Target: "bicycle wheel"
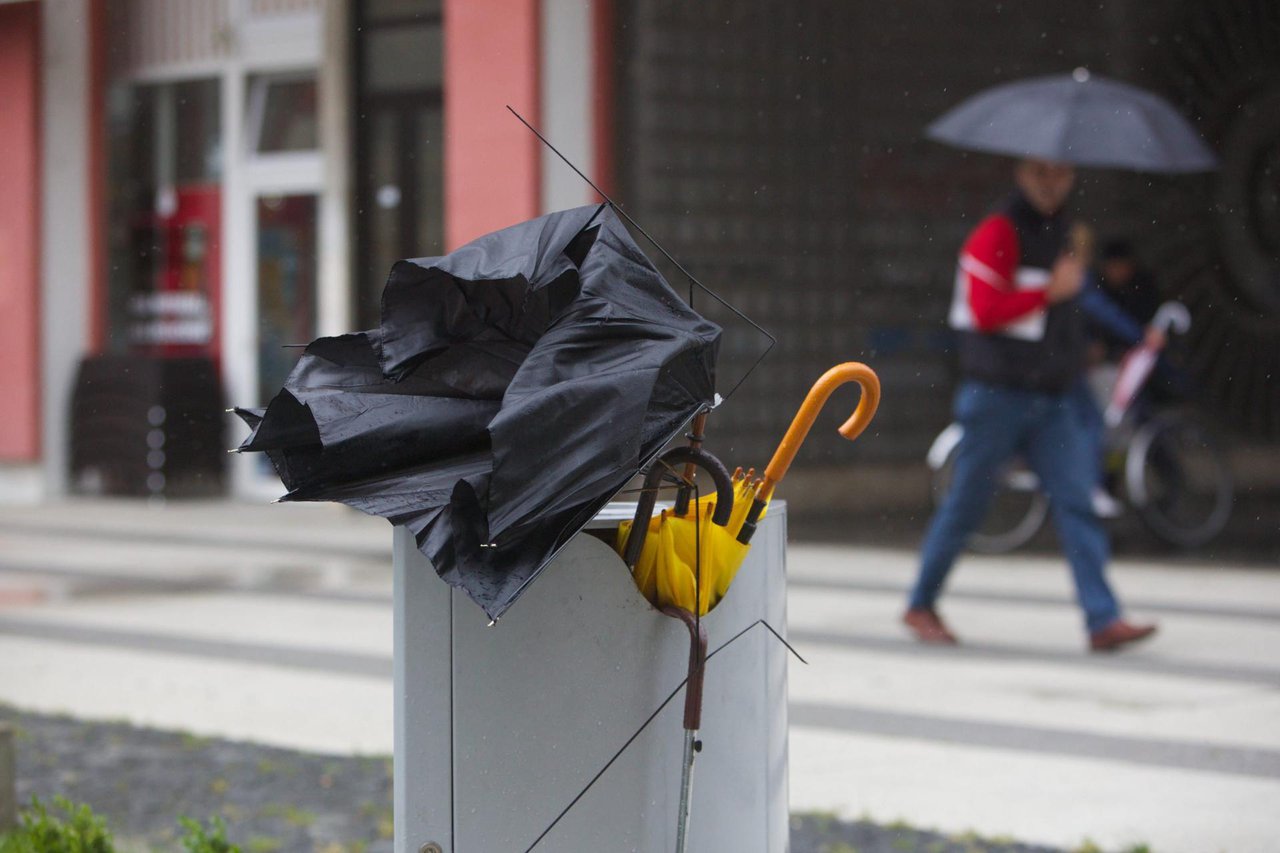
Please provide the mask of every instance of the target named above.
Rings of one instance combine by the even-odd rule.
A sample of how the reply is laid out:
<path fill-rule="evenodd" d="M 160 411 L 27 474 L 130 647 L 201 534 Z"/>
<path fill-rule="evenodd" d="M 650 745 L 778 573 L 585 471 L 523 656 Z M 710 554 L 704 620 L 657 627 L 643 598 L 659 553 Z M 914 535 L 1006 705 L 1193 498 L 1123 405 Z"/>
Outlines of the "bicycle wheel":
<path fill-rule="evenodd" d="M 1206 544 L 1224 528 L 1230 514 L 1234 490 L 1229 470 L 1221 452 L 1204 428 L 1195 421 L 1175 413 L 1166 413 L 1142 425 L 1134 435 L 1126 457 L 1125 480 L 1129 500 L 1150 530 L 1158 537 L 1175 546 L 1190 548 Z"/>
<path fill-rule="evenodd" d="M 968 549 L 980 553 L 1005 553 L 1026 544 L 1037 532 L 1044 523 L 1049 507 L 1048 497 L 1040 490 L 1038 478 L 1019 461 L 1011 464 L 1000 474 L 998 486 L 990 507 L 980 526 L 972 535 L 967 545 Z M 932 480 L 932 495 L 935 507 L 940 506 L 950 486 L 955 453 L 954 447 L 941 465 L 935 468 Z"/>

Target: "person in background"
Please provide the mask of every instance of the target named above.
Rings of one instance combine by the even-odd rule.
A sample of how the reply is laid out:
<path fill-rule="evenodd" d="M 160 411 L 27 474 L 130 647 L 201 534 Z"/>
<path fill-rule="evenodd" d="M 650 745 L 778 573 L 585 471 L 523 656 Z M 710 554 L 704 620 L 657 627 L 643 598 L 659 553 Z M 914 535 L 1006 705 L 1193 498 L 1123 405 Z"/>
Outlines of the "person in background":
<path fill-rule="evenodd" d="M 1014 454 L 1023 453 L 1050 497 L 1054 521 L 1072 574 L 1092 651 L 1112 651 L 1152 635 L 1157 627 L 1126 622 L 1104 572 L 1110 555 L 1107 536 L 1089 501 L 1098 466 L 1092 445 L 1073 412 L 1071 395 L 1083 381 L 1085 346 L 1084 317 L 1076 300 L 1084 283 L 1085 261 L 1069 247 L 1070 222 L 1063 209 L 1075 182 L 1074 168 L 1064 164 L 1024 158 L 1014 166 L 1015 193 L 971 232 L 960 253 L 949 322 L 959 333 L 961 383 L 955 397 L 955 416 L 965 430 L 957 448 L 951 488 L 931 521 L 923 543 L 920 568 L 902 622 L 925 643 L 956 644 L 957 638 L 941 619 L 936 606 L 953 563 L 988 509 L 1000 470 Z"/>
<path fill-rule="evenodd" d="M 1086 369 L 1091 373 L 1110 372 L 1110 380 L 1102 382 L 1103 387 L 1114 383 L 1115 366 L 1132 347 L 1144 343 L 1156 351 L 1162 351 L 1167 341 L 1164 331 L 1150 324 L 1161 301 L 1152 275 L 1139 265 L 1129 242 L 1120 238 L 1104 243 L 1095 269 L 1088 271 L 1079 299 L 1080 305 L 1085 314 L 1088 342 Z M 1122 506 L 1108 488 L 1103 464 L 1105 427 L 1096 389 L 1088 382 L 1077 385 L 1071 397 L 1077 416 L 1093 447 L 1092 454 L 1098 465 L 1095 484 L 1091 492 L 1091 502 L 1096 514 L 1103 518 L 1113 518 L 1122 514 Z"/>
<path fill-rule="evenodd" d="M 1139 327 L 1146 327 L 1151 321 L 1161 301 L 1153 275 L 1139 263 L 1131 243 L 1124 239 L 1114 239 L 1104 242 L 1098 256 L 1096 280 L 1096 290 Z M 1108 360 L 1118 360 L 1137 340 L 1129 340 L 1129 335 L 1118 336 L 1111 325 L 1094 317 L 1091 311 L 1091 320 L 1097 323 L 1096 332 L 1108 343 Z"/>

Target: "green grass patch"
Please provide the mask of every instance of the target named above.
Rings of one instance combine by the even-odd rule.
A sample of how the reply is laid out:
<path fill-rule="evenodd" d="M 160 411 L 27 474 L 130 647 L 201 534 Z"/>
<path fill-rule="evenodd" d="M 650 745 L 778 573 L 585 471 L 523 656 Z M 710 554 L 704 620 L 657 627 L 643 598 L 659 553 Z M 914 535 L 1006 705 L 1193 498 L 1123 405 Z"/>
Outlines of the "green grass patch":
<path fill-rule="evenodd" d="M 19 825 L 16 830 L 0 839 L 0 853 L 115 853 L 114 843 L 103 819 L 93 813 L 87 805 L 76 805 L 66 798 L 59 796 L 54 799 L 52 810 L 37 798 L 33 798 L 32 804 L 21 811 Z"/>

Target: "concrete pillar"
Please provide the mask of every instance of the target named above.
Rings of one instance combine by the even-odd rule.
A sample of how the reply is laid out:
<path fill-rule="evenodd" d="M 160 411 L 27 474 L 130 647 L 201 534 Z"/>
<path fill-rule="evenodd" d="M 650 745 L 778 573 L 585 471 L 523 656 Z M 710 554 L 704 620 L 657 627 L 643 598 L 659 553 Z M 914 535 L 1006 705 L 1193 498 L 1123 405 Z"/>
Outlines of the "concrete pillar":
<path fill-rule="evenodd" d="M 561 153 L 605 193 L 612 193 L 613 131 L 613 0 L 541 0 L 540 72 L 541 131 Z M 550 212 L 603 200 L 550 149 L 541 149 L 542 212 Z"/>
<path fill-rule="evenodd" d="M 352 285 L 351 156 L 350 115 L 352 108 L 350 53 L 351 0 L 331 0 L 323 5 L 323 42 L 318 81 L 321 94 L 319 112 L 320 136 L 324 174 L 321 193 L 318 251 L 319 298 L 318 331 L 319 335 L 340 335 L 354 328 L 354 293 Z"/>
<path fill-rule="evenodd" d="M 593 78 L 591 9 L 588 0 L 543 0 L 541 7 L 541 131 L 577 168 L 590 178 L 595 179 L 591 105 Z M 543 148 L 541 152 L 543 213 L 579 206 L 589 202 L 593 194 L 589 186 L 549 149 Z"/>
<path fill-rule="evenodd" d="M 41 30 L 43 54 L 42 79 L 42 182 L 44 189 L 41 231 L 41 269 L 42 452 L 45 492 L 52 497 L 66 493 L 68 483 L 69 407 L 78 360 L 89 348 L 92 298 L 90 252 L 91 243 L 89 146 L 85 141 L 90 138 L 90 3 L 86 0 L 45 0 Z"/>

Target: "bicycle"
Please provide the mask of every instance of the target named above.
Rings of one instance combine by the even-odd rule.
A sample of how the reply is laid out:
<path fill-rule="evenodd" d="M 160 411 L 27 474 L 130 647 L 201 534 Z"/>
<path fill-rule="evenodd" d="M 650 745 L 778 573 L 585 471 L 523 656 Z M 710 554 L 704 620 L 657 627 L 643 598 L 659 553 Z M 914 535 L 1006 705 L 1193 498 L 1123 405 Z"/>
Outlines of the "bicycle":
<path fill-rule="evenodd" d="M 1185 548 L 1201 547 L 1219 534 L 1228 521 L 1234 497 L 1234 487 L 1224 455 L 1208 429 L 1191 413 L 1174 407 L 1150 413 L 1147 406 L 1135 405 L 1153 373 L 1155 353 L 1138 345 L 1125 358 L 1105 412 L 1104 469 L 1123 486 L 1120 496 L 1154 535 L 1170 545 Z M 1017 457 L 999 474 L 997 489 L 983 523 L 971 537 L 967 548 L 982 553 L 1005 553 L 1028 543 L 1043 525 L 1050 509 L 1049 497 L 1040 489 L 1039 478 Z M 953 421 L 935 438 L 925 458 L 932 472 L 932 499 L 937 507 L 949 487 L 954 456 L 964 428 Z M 1165 329 L 1184 333 L 1189 326 L 1189 315 L 1180 303 L 1164 303 L 1153 322 Z"/>

